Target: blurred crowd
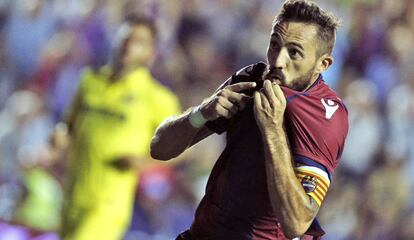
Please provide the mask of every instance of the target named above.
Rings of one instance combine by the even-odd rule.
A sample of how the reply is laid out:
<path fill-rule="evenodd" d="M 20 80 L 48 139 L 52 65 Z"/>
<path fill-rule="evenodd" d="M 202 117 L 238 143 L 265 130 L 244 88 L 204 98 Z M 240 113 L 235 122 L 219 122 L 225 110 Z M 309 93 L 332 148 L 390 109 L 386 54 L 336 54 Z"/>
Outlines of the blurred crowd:
<path fill-rule="evenodd" d="M 0 0 L 0 239 L 59 239 L 55 233 L 58 228 L 63 195 L 66 159 L 49 148 L 49 136 L 57 121 L 63 116 L 78 86 L 80 72 L 86 65 L 97 69 L 107 62 L 116 29 L 125 16 L 132 12 L 149 14 L 157 20 L 159 36 L 157 59 L 151 68 L 156 78 L 179 96 L 184 109 L 199 103 L 208 96 L 229 76 L 243 66 L 264 60 L 273 18 L 283 1 L 269 0 L 183 0 L 179 1 L 157 0 Z M 414 239 L 414 136 L 414 47 L 414 0 L 316 0 L 321 5 L 343 19 L 334 53 L 335 63 L 324 76 L 329 85 L 338 92 L 348 106 L 350 120 L 350 130 L 342 161 L 335 173 L 332 187 L 318 216 L 327 233 L 325 239 Z M 190 226 L 195 208 L 203 193 L 208 174 L 224 143 L 223 136 L 214 136 L 199 144 L 181 161 L 171 164 L 154 163 L 142 170 L 139 181 L 133 219 L 125 239 L 170 239 Z"/>

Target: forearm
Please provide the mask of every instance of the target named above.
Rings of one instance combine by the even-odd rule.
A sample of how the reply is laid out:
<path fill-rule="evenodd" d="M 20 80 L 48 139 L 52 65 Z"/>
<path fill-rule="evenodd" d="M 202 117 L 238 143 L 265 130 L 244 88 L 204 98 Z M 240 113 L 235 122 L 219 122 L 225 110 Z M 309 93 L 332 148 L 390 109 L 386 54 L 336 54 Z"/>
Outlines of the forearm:
<path fill-rule="evenodd" d="M 206 127 L 196 128 L 190 124 L 189 117 L 191 113 L 191 108 L 184 113 L 177 117 L 169 118 L 159 126 L 151 142 L 151 156 L 155 159 L 164 160 L 168 160 L 172 158 L 176 157 L 186 150 L 186 149 L 211 133 L 207 133 Z"/>
<path fill-rule="evenodd" d="M 316 214 L 317 210 L 317 205 L 305 192 L 303 188 L 297 179 L 293 167 L 291 154 L 286 135 L 283 127 L 279 127 L 263 133 L 264 150 L 268 189 L 272 206 L 278 219 L 279 220 L 286 235 L 293 238 L 302 235 L 308 228 Z"/>
<path fill-rule="evenodd" d="M 208 121 L 213 121 L 221 117 L 229 119 L 234 116 L 237 112 L 243 110 L 247 102 L 251 101 L 251 97 L 239 92 L 254 88 L 256 84 L 252 82 L 243 82 L 232 85 L 223 84 L 211 97 L 206 99 L 195 109 L 190 109 L 180 116 L 175 118 L 171 118 L 165 121 L 157 130 L 151 142 L 151 156 L 156 159 L 163 160 L 167 160 L 175 157 L 182 153 L 189 147 L 213 133 L 213 132 L 203 125 Z"/>

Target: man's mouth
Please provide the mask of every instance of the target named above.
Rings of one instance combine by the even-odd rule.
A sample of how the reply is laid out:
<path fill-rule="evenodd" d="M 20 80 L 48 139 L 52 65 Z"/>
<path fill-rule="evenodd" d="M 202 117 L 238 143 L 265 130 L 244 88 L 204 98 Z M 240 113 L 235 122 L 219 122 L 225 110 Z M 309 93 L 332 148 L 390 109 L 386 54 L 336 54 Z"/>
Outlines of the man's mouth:
<path fill-rule="evenodd" d="M 280 77 L 272 77 L 269 79 L 272 83 L 281 84 L 282 82 L 282 81 Z"/>
<path fill-rule="evenodd" d="M 284 77 L 277 74 L 269 74 L 265 75 L 264 79 L 266 80 L 270 80 L 272 83 L 281 84 L 283 81 Z"/>
<path fill-rule="evenodd" d="M 284 74 L 283 73 L 280 69 L 271 67 L 272 68 L 268 68 L 263 77 L 265 81 L 266 80 L 270 80 L 272 83 L 281 84 L 284 82 L 285 78 Z"/>

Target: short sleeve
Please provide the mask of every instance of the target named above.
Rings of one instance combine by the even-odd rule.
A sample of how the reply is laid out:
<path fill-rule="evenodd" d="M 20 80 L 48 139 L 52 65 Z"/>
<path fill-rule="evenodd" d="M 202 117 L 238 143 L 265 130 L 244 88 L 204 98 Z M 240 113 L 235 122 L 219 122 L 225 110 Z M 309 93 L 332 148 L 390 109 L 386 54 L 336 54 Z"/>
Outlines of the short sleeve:
<path fill-rule="evenodd" d="M 287 131 L 291 147 L 292 154 L 306 157 L 324 166 L 330 174 L 332 173 L 338 164 L 343 151 L 348 130 L 348 113 L 344 104 L 338 99 L 328 100 L 324 98 L 315 98 L 304 96 L 300 96 L 295 103 L 288 103 L 286 119 L 287 125 Z"/>

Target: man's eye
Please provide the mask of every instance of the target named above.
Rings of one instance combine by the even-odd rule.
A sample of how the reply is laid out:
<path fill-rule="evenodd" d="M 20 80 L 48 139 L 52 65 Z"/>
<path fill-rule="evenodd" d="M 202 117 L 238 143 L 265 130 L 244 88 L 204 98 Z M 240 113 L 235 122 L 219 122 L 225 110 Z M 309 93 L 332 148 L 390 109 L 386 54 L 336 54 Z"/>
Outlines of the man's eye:
<path fill-rule="evenodd" d="M 278 48 L 279 46 L 278 42 L 276 41 L 271 41 L 270 43 L 270 47 L 273 48 Z"/>
<path fill-rule="evenodd" d="M 292 58 L 297 58 L 302 57 L 301 52 L 296 49 L 291 49 L 290 48 L 289 53 Z"/>

